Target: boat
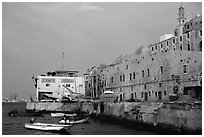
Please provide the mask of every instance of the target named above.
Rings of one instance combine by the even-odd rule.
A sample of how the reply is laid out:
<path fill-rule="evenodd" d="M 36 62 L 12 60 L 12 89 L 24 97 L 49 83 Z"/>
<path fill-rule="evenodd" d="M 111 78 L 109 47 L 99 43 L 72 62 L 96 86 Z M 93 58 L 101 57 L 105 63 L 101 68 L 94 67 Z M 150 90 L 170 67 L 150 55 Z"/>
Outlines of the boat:
<path fill-rule="evenodd" d="M 78 124 L 87 122 L 89 118 L 89 115 L 88 117 L 81 119 L 76 120 L 74 119 L 75 120 L 66 119 L 64 118 L 59 121 L 59 123 L 68 124 Z"/>
<path fill-rule="evenodd" d="M 57 124 L 53 124 L 43 123 L 26 123 L 25 126 L 25 128 L 38 130 L 51 131 L 65 131 L 69 129 L 72 125 Z"/>
<path fill-rule="evenodd" d="M 22 112 L 20 113 L 16 111 L 18 110 L 13 110 L 9 112 L 8 111 L 8 115 L 12 117 L 18 116 L 22 116 L 33 117 L 42 117 L 43 116 L 43 112 L 45 111 L 30 112 L 28 113 Z"/>
<path fill-rule="evenodd" d="M 58 122 L 60 123 L 67 124 L 77 124 L 84 123 L 88 121 L 89 117 L 86 117 L 86 118 L 78 120 L 70 121 L 72 120 L 66 119 L 68 120 L 62 119 Z M 65 123 L 65 121 L 66 121 L 66 122 Z"/>
<path fill-rule="evenodd" d="M 73 113 L 75 114 L 71 114 L 61 113 L 51 113 L 51 116 L 54 117 L 62 117 L 66 116 L 69 117 L 73 116 L 77 116 L 77 114 Z"/>

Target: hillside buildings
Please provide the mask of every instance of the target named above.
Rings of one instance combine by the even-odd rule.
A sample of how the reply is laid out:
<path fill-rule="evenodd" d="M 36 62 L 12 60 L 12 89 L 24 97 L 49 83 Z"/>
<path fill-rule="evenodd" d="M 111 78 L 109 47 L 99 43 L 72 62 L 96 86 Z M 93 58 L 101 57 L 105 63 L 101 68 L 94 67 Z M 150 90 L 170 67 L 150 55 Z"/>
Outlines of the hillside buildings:
<path fill-rule="evenodd" d="M 93 98 L 98 98 L 106 90 L 110 90 L 114 92 L 118 97 L 118 101 L 125 101 L 129 100 L 142 101 L 168 101 L 174 97 L 178 97 L 182 95 L 189 95 L 193 98 L 201 100 L 202 96 L 202 16 L 198 15 L 191 19 L 187 21 L 185 17 L 184 8 L 181 6 L 178 13 L 178 25 L 173 33 L 174 34 L 168 34 L 160 37 L 160 42 L 143 47 L 138 48 L 134 54 L 124 55 L 121 56 L 117 59 L 110 65 L 105 65 L 95 66 L 87 70 L 87 72 L 85 75 L 85 94 Z"/>

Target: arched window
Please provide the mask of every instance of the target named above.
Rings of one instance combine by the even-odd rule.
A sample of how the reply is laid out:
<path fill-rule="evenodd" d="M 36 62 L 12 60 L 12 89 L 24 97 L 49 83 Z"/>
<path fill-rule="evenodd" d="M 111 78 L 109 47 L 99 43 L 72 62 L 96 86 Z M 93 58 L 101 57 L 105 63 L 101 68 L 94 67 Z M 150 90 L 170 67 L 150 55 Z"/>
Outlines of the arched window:
<path fill-rule="evenodd" d="M 188 48 L 188 52 L 189 51 L 191 50 L 191 46 L 189 41 L 187 44 Z"/>

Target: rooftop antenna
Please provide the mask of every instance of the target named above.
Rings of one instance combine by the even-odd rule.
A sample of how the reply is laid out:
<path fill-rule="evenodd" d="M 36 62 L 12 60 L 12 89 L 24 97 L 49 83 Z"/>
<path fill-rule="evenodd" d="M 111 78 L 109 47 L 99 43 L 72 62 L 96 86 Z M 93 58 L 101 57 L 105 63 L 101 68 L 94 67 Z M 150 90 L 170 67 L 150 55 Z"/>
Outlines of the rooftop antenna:
<path fill-rule="evenodd" d="M 63 48 L 62 52 L 62 56 L 61 65 L 61 69 L 59 70 L 63 71 L 64 69 L 64 55 L 65 53 Z"/>

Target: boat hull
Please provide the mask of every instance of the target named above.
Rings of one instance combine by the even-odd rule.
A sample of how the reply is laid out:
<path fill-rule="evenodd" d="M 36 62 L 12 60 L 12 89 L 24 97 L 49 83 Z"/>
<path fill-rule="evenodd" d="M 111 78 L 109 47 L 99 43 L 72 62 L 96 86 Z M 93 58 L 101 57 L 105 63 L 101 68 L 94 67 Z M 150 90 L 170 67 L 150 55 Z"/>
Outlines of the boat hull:
<path fill-rule="evenodd" d="M 78 114 L 73 113 L 75 114 L 71 114 L 61 113 L 51 113 L 51 116 L 54 117 L 61 117 L 68 116 L 66 117 L 76 116 Z"/>
<path fill-rule="evenodd" d="M 26 123 L 25 126 L 25 128 L 30 129 L 40 130 L 49 131 L 63 131 L 67 130 L 72 126 L 70 125 L 66 125 L 58 124 L 54 124 L 40 123 L 36 123 L 30 124 L 32 123 Z"/>
<path fill-rule="evenodd" d="M 59 123 L 68 124 L 77 124 L 84 123 L 88 121 L 89 117 L 82 119 L 73 121 L 67 120 L 65 121 L 64 119 L 59 121 Z"/>

